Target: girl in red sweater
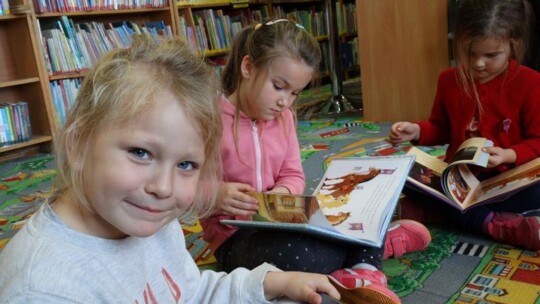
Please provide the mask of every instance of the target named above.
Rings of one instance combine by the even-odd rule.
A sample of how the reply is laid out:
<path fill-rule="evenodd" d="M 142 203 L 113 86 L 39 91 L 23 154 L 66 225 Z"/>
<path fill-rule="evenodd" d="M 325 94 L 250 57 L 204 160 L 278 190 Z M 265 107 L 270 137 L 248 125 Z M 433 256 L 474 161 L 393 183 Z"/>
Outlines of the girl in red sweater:
<path fill-rule="evenodd" d="M 388 139 L 395 146 L 407 140 L 419 145 L 448 145 L 446 160 L 451 159 L 459 145 L 466 139 L 472 137 L 486 137 L 494 142 L 494 146 L 484 150 L 490 155 L 487 169 L 478 173 L 478 178 L 482 180 L 534 159 L 540 157 L 540 73 L 519 64 L 525 53 L 527 37 L 526 8 L 522 0 L 464 0 L 461 5 L 455 31 L 455 52 L 458 66 L 441 72 L 432 110 L 428 120 L 416 123 L 398 122 L 392 126 Z M 494 240 L 535 250 L 540 248 L 540 184 L 525 189 L 503 201 L 474 208 L 464 214 L 444 204 L 431 204 L 428 198 L 412 191 L 407 191 L 409 201 L 403 213 L 411 213 L 410 217 L 427 221 L 420 213 L 437 214 L 438 220 L 445 219 L 455 223 L 472 232 L 489 234 Z"/>

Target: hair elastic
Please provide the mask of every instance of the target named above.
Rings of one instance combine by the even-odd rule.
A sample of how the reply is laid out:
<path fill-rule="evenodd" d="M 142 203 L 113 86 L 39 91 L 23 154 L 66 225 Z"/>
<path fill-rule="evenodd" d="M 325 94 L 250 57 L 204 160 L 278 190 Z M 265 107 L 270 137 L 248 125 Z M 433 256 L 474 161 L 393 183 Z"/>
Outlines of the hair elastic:
<path fill-rule="evenodd" d="M 283 22 L 293 22 L 296 26 L 297 27 L 304 30 L 306 29 L 301 25 L 291 20 L 285 19 L 279 19 L 275 20 L 268 21 L 263 25 L 272 25 L 276 23 Z M 260 28 L 263 24 L 259 23 L 255 25 L 254 29 L 256 30 Z"/>

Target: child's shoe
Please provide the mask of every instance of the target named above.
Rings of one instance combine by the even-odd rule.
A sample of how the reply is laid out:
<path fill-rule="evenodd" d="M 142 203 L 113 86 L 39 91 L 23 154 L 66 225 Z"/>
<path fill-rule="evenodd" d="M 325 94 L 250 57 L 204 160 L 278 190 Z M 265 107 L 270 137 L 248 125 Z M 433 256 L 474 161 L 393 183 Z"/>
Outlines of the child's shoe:
<path fill-rule="evenodd" d="M 341 294 L 341 301 L 348 304 L 357 303 L 384 304 L 399 304 L 401 302 L 397 295 L 387 287 L 387 279 L 383 272 L 364 269 L 342 269 L 335 271 L 329 275 L 330 281 Z"/>
<path fill-rule="evenodd" d="M 398 220 L 391 223 L 388 229 L 384 247 L 384 252 L 383 259 L 386 259 L 390 257 L 399 257 L 407 253 L 425 249 L 431 243 L 431 238 L 429 230 L 422 224 L 413 220 Z"/>
<path fill-rule="evenodd" d="M 508 244 L 522 247 L 533 250 L 540 250 L 540 216 L 523 216 L 515 213 L 503 212 L 493 212 L 493 218 L 486 225 L 485 229 L 490 236 L 495 240 Z"/>

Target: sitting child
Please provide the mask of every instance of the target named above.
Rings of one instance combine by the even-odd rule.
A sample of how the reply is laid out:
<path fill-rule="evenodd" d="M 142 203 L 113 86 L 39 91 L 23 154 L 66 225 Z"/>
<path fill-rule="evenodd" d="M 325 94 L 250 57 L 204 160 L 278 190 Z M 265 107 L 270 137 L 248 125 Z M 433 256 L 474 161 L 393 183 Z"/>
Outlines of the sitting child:
<path fill-rule="evenodd" d="M 217 102 L 217 82 L 211 69 L 193 54 L 183 42 L 173 40 L 160 43 L 147 37 L 136 37 L 131 48 L 114 50 L 105 55 L 86 76 L 65 124 L 55 138 L 56 156 L 59 174 L 54 196 L 41 207 L 7 245 L 0 255 L 0 303 L 266 303 L 281 296 L 310 303 L 321 303 L 321 292 L 336 298 L 341 297 L 325 275 L 282 271 L 266 263 L 253 270 L 238 269 L 230 274 L 199 270 L 187 250 L 178 217 L 197 213 L 204 214 L 213 205 L 202 203 L 215 196 L 219 176 L 219 143 L 221 135 L 221 122 Z"/>

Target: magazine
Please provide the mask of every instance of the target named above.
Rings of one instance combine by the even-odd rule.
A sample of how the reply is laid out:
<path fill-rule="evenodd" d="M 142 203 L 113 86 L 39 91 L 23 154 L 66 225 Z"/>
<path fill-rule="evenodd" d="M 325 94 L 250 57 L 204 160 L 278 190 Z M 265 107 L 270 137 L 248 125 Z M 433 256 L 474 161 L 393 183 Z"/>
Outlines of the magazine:
<path fill-rule="evenodd" d="M 252 220 L 221 220 L 224 224 L 265 229 L 287 230 L 305 233 L 336 240 L 341 240 L 376 247 L 381 247 L 389 224 L 401 192 L 414 161 L 415 156 L 409 155 L 395 156 L 351 158 L 332 160 L 314 194 L 305 196 L 267 192 L 263 193 L 249 193 L 259 200 L 259 209 L 257 214 L 253 216 Z"/>
<path fill-rule="evenodd" d="M 484 138 L 471 138 L 462 143 L 451 161 L 447 163 L 424 152 L 420 148 L 412 147 L 407 154 L 416 156 L 416 160 L 407 180 L 407 187 L 424 192 L 463 211 L 478 205 L 501 201 L 523 188 L 536 183 L 540 181 L 540 157 L 534 160 L 480 182 L 471 170 L 476 166 L 486 168 L 489 155 L 482 151 L 482 147 L 492 146 L 492 142 Z"/>

